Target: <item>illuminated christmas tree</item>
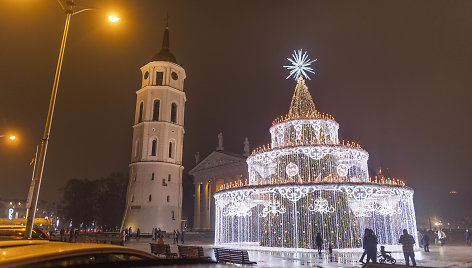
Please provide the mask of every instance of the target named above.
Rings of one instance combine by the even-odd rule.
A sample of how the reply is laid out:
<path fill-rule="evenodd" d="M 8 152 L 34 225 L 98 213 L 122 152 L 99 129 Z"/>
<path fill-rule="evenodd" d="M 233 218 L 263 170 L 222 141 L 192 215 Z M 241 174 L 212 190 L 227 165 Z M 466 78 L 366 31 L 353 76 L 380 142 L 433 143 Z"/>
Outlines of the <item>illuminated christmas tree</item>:
<path fill-rule="evenodd" d="M 403 228 L 416 236 L 416 223 L 413 202 L 413 190 L 399 180 L 385 178 L 373 180 L 368 177 L 368 153 L 356 143 L 339 141 L 338 136 L 339 125 L 332 116 L 318 112 L 306 85 L 304 77 L 308 78 L 307 73 L 313 73 L 307 53 L 295 51 L 293 59 L 289 59 L 293 65 L 287 67 L 290 71 L 289 77 L 294 76 L 297 82 L 288 115 L 275 119 L 270 129 L 271 143 L 255 150 L 247 159 L 249 175 L 247 183 L 225 185 L 214 195 L 216 203 L 216 219 L 215 244 L 236 244 L 240 246 L 253 246 L 295 248 L 314 248 L 316 234 L 320 233 L 324 240 L 326 249 L 330 243 L 335 248 L 353 248 L 361 246 L 362 231 L 366 228 L 373 229 L 382 244 L 396 244 Z"/>

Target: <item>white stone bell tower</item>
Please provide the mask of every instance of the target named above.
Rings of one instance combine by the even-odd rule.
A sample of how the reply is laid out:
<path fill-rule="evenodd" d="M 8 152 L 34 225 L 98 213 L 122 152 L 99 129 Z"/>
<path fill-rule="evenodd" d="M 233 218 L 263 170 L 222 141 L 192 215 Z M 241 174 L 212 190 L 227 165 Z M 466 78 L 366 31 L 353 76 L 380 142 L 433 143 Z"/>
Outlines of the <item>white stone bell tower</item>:
<path fill-rule="evenodd" d="M 132 227 L 133 232 L 140 228 L 141 233 L 149 233 L 154 228 L 159 228 L 164 231 L 171 232 L 175 229 L 180 229 L 182 201 L 182 160 L 184 129 L 184 111 L 186 96 L 183 90 L 186 76 L 185 70 L 178 64 L 175 57 L 169 50 L 169 34 L 168 27 L 165 28 L 162 49 L 152 58 L 151 62 L 141 67 L 142 75 L 142 88 L 136 92 L 137 96 L 135 118 L 133 128 L 132 153 L 129 173 L 130 177 L 127 193 L 127 200 L 123 219 L 122 228 Z"/>

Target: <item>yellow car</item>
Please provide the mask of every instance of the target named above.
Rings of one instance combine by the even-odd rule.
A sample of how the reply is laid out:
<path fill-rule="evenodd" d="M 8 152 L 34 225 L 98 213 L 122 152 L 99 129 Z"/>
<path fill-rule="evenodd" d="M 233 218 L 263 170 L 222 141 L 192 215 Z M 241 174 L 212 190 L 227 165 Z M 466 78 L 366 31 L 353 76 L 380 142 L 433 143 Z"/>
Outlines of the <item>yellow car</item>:
<path fill-rule="evenodd" d="M 106 266 L 140 266 L 148 264 L 153 266 L 155 262 L 160 260 L 156 257 L 148 253 L 130 248 L 119 246 L 104 244 L 55 242 L 44 240 L 9 240 L 7 241 L 0 241 L 0 267 L 50 267 L 73 266 L 93 266 L 97 267 Z"/>

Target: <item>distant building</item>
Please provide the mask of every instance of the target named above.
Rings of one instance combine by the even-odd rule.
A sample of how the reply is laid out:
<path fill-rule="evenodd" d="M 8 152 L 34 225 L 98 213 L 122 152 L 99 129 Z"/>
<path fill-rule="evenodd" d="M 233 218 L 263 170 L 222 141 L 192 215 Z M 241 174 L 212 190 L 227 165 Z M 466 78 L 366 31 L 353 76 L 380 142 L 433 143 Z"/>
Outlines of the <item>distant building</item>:
<path fill-rule="evenodd" d="M 141 67 L 142 75 L 142 88 L 137 91 L 136 109 L 133 130 L 131 162 L 129 166 L 129 181 L 126 204 L 122 225 L 123 228 L 140 229 L 142 233 L 150 233 L 154 227 L 169 232 L 180 228 L 181 224 L 182 192 L 182 157 L 184 130 L 184 108 L 187 94 L 183 91 L 186 74 L 184 68 L 178 64 L 176 59 L 169 49 L 169 29 L 165 28 L 162 49 L 145 65 Z"/>
<path fill-rule="evenodd" d="M 247 139 L 244 142 L 244 154 L 238 154 L 225 151 L 223 145 L 223 136 L 221 132 L 218 136 L 219 144 L 215 151 L 211 153 L 200 162 L 198 152 L 196 156 L 196 166 L 188 172 L 194 177 L 195 192 L 194 197 L 194 219 L 193 230 L 214 231 L 215 227 L 215 202 L 213 195 L 220 187 L 226 183 L 233 183 L 241 180 L 245 181 L 248 177 L 248 171 L 246 159 L 249 154 L 249 143 Z"/>

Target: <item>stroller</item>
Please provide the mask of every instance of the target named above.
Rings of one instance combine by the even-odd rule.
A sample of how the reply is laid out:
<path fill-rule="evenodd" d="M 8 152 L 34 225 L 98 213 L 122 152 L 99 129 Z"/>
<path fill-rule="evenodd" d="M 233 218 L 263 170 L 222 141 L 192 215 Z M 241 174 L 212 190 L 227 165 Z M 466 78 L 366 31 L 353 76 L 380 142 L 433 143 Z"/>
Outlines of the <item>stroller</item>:
<path fill-rule="evenodd" d="M 396 263 L 396 259 L 395 259 L 391 256 L 391 252 L 389 251 L 385 251 L 385 247 L 383 246 L 381 246 L 381 253 L 378 257 L 379 264 L 380 263 L 382 264 L 387 263 L 394 264 Z"/>

